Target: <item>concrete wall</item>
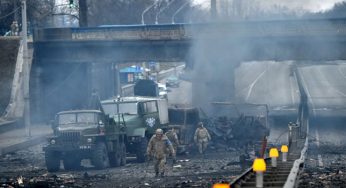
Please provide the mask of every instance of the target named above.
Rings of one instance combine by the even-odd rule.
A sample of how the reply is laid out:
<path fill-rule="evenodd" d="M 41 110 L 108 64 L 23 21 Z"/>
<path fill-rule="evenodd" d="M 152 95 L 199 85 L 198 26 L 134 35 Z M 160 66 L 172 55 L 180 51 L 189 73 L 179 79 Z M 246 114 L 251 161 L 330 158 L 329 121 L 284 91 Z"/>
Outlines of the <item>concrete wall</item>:
<path fill-rule="evenodd" d="M 11 94 L 12 83 L 15 71 L 15 67 L 17 58 L 18 51 L 20 44 L 20 38 L 18 37 L 0 37 L 0 116 L 2 115 L 9 102 Z"/>

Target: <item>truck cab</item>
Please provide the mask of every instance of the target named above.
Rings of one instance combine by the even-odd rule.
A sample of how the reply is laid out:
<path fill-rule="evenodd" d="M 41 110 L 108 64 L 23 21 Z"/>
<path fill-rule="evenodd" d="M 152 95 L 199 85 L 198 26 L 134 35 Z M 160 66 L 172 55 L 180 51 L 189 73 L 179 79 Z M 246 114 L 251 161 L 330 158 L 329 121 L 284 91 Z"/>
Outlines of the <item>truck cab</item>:
<path fill-rule="evenodd" d="M 58 171 L 60 167 L 60 160 L 63 161 L 65 170 L 72 170 L 80 168 L 81 159 L 91 159 L 92 164 L 98 169 L 102 169 L 111 166 L 118 166 L 126 164 L 126 150 L 125 143 L 126 127 L 124 123 L 110 118 L 101 111 L 99 110 L 72 110 L 70 111 L 64 111 L 57 113 L 52 125 L 54 134 L 48 141 L 48 145 L 43 148 L 45 152 L 45 158 L 48 171 Z"/>
<path fill-rule="evenodd" d="M 158 128 L 165 129 L 167 128 L 169 122 L 168 119 L 168 107 L 167 100 L 157 97 L 149 97 L 136 96 L 132 97 L 117 97 L 106 100 L 100 102 L 103 108 L 105 113 L 110 117 L 116 120 L 120 118 L 117 114 L 123 114 L 121 118 L 123 118 L 126 125 L 126 131 L 127 139 L 126 145 L 129 152 L 136 154 L 137 161 L 144 162 L 145 160 L 146 149 L 148 141 Z"/>

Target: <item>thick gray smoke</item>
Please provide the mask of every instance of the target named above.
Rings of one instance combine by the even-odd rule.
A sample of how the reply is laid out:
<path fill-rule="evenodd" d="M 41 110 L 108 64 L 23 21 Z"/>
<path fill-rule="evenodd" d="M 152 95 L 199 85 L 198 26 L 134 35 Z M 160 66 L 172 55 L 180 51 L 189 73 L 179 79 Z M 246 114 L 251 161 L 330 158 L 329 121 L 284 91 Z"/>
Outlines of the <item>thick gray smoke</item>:
<path fill-rule="evenodd" d="M 214 29 L 213 33 L 208 33 L 211 37 L 222 33 L 222 37 L 220 36 L 216 38 L 210 38 L 206 35 L 202 34 L 200 36 L 196 30 L 196 39 L 193 44 L 192 53 L 192 60 L 194 64 L 193 87 L 193 95 L 192 99 L 195 106 L 202 107 L 207 113 L 210 108 L 210 102 L 219 101 L 230 101 L 234 99 L 234 68 L 238 66 L 243 53 L 242 49 L 238 49 L 238 54 L 232 52 L 232 50 L 237 50 L 229 48 L 229 43 L 238 42 L 228 33 L 224 33 L 221 31 L 215 31 Z"/>
<path fill-rule="evenodd" d="M 220 101 L 230 101 L 234 103 L 246 103 L 267 104 L 273 109 L 280 111 L 284 110 L 295 113 L 300 100 L 296 77 L 293 73 L 293 68 L 295 63 L 301 64 L 301 60 L 318 60 L 317 64 L 321 63 L 321 59 L 334 59 L 343 58 L 338 44 L 325 42 L 322 38 L 316 36 L 322 31 L 330 34 L 341 29 L 337 22 L 325 20 L 317 23 L 307 20 L 298 20 L 293 23 L 287 19 L 276 23 L 272 21 L 267 22 L 263 21 L 258 22 L 250 21 L 245 21 L 241 22 L 209 25 L 208 28 L 199 27 L 192 31 L 194 38 L 193 46 L 191 54 L 191 60 L 194 64 L 193 74 L 193 105 L 201 107 L 206 111 L 211 108 L 211 102 Z M 291 31 L 294 36 L 306 35 L 311 37 L 302 37 L 303 43 L 298 40 L 294 41 L 286 37 Z M 245 39 L 241 37 L 246 35 L 254 40 Z M 263 34 L 270 37 L 263 37 L 255 38 Z M 248 61 L 254 61 L 245 65 L 240 65 Z M 283 34 L 282 37 L 271 37 Z M 255 69 L 256 65 L 261 69 Z M 248 74 L 249 70 L 253 74 Z M 265 60 L 264 62 L 255 62 Z"/>

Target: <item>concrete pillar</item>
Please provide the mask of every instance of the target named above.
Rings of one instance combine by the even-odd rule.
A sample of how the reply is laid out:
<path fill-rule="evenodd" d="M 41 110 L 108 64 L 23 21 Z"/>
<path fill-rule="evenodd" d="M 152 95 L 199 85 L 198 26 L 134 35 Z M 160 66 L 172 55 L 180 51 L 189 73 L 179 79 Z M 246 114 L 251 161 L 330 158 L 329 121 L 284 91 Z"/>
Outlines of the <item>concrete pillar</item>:
<path fill-rule="evenodd" d="M 88 18 L 88 13 L 87 0 L 80 0 L 78 1 L 79 3 L 79 26 L 82 27 L 87 27 L 88 25 L 88 21 L 87 16 Z"/>

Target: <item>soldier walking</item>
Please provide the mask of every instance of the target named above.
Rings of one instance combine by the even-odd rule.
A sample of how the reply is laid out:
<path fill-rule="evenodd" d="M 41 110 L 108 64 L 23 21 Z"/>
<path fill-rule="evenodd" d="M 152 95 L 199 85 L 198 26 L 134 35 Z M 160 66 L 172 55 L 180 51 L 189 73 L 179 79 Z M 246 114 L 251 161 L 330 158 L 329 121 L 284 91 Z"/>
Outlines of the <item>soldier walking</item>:
<path fill-rule="evenodd" d="M 202 122 L 199 122 L 198 125 L 198 127 L 195 132 L 194 136 L 194 140 L 197 145 L 198 145 L 198 149 L 200 154 L 204 154 L 206 149 L 208 145 L 208 141 L 212 140 L 211 139 L 210 135 L 207 129 L 204 127 Z"/>
<path fill-rule="evenodd" d="M 14 36 L 18 36 L 18 34 L 19 30 L 17 21 L 13 21 L 11 25 L 11 35 Z"/>
<path fill-rule="evenodd" d="M 148 144 L 147 151 L 147 156 L 151 158 L 152 156 L 154 159 L 155 176 L 158 177 L 159 175 L 164 178 L 166 159 L 166 151 L 169 150 L 173 157 L 173 160 L 175 160 L 175 152 L 171 142 L 170 141 L 167 137 L 167 136 L 163 134 L 163 130 L 161 129 L 157 129 L 155 133 L 151 138 Z"/>
<path fill-rule="evenodd" d="M 176 153 L 179 145 L 179 141 L 178 136 L 176 132 L 175 128 L 171 128 L 173 129 L 167 131 L 165 134 L 166 135 L 173 145 L 174 150 Z"/>

